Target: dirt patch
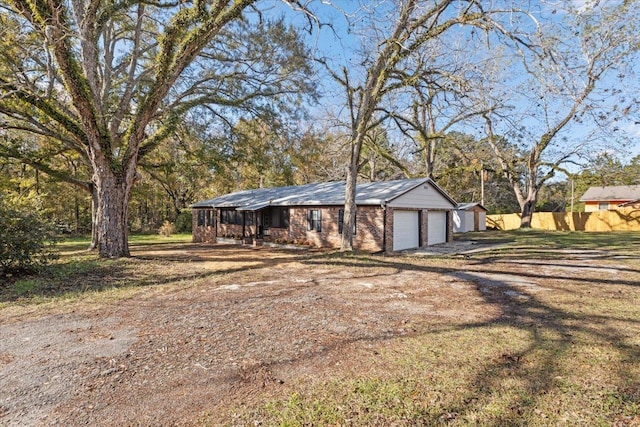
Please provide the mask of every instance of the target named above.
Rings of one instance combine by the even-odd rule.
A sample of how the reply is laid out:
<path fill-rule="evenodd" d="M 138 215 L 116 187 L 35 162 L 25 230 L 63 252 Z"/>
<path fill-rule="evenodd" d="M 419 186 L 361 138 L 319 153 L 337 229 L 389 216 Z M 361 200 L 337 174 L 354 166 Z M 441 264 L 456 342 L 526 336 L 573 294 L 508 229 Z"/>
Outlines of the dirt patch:
<path fill-rule="evenodd" d="M 0 334 L 2 341 L 0 348 L 0 382 L 2 386 L 0 401 L 4 415 L 1 420 L 8 425 L 41 425 L 54 408 L 73 396 L 73 391 L 81 381 L 80 371 L 83 365 L 95 358 L 110 358 L 122 353 L 136 341 L 136 330 L 126 325 L 119 324 L 118 319 L 74 314 L 70 315 L 48 316 L 34 320 L 29 320 L 0 326 Z"/>
<path fill-rule="evenodd" d="M 502 314 L 495 298 L 526 297 L 533 292 L 553 291 L 542 286 L 539 279 L 518 274 L 531 268 L 525 265 L 480 265 L 463 259 L 447 270 L 407 258 L 373 257 L 364 261 L 289 253 L 280 251 L 187 246 L 185 250 L 139 254 L 140 259 L 154 259 L 191 273 L 194 278 L 140 288 L 132 298 L 90 304 L 82 301 L 73 304 L 73 312 L 38 317 L 14 315 L 0 324 L 0 422 L 4 425 L 191 425 L 206 417 L 215 420 L 229 416 L 229 408 L 277 391 L 304 376 L 324 376 L 358 366 L 362 355 L 371 355 L 391 340 L 418 334 L 437 325 L 453 325 L 491 320 Z M 562 273 L 579 274 L 569 268 Z M 484 292 L 496 293 L 492 300 Z"/>

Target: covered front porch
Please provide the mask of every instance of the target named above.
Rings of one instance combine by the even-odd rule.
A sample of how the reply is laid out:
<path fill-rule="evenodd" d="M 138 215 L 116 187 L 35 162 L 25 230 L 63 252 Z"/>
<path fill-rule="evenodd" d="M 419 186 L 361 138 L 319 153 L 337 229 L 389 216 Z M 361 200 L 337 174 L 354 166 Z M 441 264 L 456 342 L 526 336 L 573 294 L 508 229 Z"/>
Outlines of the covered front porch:
<path fill-rule="evenodd" d="M 257 245 L 270 238 L 287 240 L 289 237 L 289 207 L 278 207 L 270 206 L 269 203 L 259 203 L 257 204 L 233 208 L 220 208 L 220 217 L 218 235 L 221 237 L 231 237 L 242 240 L 246 244 L 252 244 Z"/>

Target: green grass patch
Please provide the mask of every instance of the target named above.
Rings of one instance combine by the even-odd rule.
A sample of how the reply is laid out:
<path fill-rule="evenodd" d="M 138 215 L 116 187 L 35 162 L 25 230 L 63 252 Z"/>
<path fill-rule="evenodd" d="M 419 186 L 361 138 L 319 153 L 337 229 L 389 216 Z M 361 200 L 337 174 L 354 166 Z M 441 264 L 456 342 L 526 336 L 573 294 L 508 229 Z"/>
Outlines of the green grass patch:
<path fill-rule="evenodd" d="M 20 295 L 21 296 L 26 295 L 33 292 L 34 288 L 38 288 L 39 282 L 34 279 L 20 279 L 13 284 L 13 288 L 16 295 Z"/>
<path fill-rule="evenodd" d="M 624 259 L 640 257 L 640 232 L 634 231 L 591 232 L 579 231 L 551 231 L 531 229 L 517 229 L 508 231 L 489 231 L 456 235 L 456 240 L 470 240 L 490 244 L 501 244 L 500 247 L 490 252 L 490 256 L 503 256 L 521 258 L 536 256 L 545 259 L 557 257 L 559 252 L 578 256 L 591 252 L 596 256 Z"/>
<path fill-rule="evenodd" d="M 613 347 L 606 343 L 597 344 L 559 340 L 556 333 L 510 326 L 488 325 L 425 334 L 415 338 L 399 340 L 388 345 L 376 360 L 359 360 L 361 369 L 326 380 L 303 380 L 293 386 L 294 391 L 278 399 L 269 400 L 257 408 L 236 409 L 235 423 L 240 425 L 317 426 L 352 425 L 356 426 L 475 425 L 491 426 L 608 425 L 629 425 L 640 420 L 639 399 L 640 358 L 638 354 Z M 619 370 L 622 364 L 629 371 L 621 377 Z"/>
<path fill-rule="evenodd" d="M 163 236 L 155 234 L 133 235 L 129 235 L 129 245 L 132 246 L 165 244 L 170 243 L 174 244 L 179 243 L 190 243 L 192 240 L 192 234 L 181 233 L 168 236 Z M 87 250 L 91 241 L 90 237 L 85 236 L 83 237 L 71 237 L 60 240 L 57 245 L 62 251 L 74 251 Z"/>
<path fill-rule="evenodd" d="M 166 244 L 169 243 L 190 243 L 192 240 L 192 234 L 181 233 L 179 234 L 173 234 L 169 236 L 155 235 L 154 234 L 136 235 L 129 236 L 129 241 L 130 245 Z"/>
<path fill-rule="evenodd" d="M 18 275 L 4 276 L 0 282 L 0 308 L 13 304 L 38 304 L 58 299 L 67 301 L 71 298 L 80 298 L 88 293 L 94 294 L 102 291 L 125 288 L 133 288 L 157 283 L 172 277 L 177 281 L 181 277 L 168 272 L 157 262 L 133 258 L 111 259 L 100 259 L 95 251 L 89 251 L 90 237 L 74 237 L 65 239 L 58 243 L 57 248 L 60 255 L 57 260 L 35 272 Z M 136 251 L 148 249 L 162 248 L 168 245 L 180 245 L 191 242 L 191 235 L 177 234 L 168 237 L 157 235 L 130 236 L 130 248 Z"/>

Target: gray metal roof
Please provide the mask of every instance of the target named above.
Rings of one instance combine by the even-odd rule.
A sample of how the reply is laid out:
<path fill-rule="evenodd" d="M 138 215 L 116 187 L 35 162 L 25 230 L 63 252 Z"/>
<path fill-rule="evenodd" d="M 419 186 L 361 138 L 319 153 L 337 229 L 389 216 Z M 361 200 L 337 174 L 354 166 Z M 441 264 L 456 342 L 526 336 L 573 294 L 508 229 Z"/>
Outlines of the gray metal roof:
<path fill-rule="evenodd" d="M 611 201 L 609 200 L 620 201 L 632 200 L 640 198 L 640 185 L 633 185 L 631 186 L 615 186 L 593 187 L 589 188 L 580 199 L 580 201 Z"/>
<path fill-rule="evenodd" d="M 345 181 L 337 182 L 318 183 L 294 186 L 248 190 L 232 193 L 193 204 L 193 208 L 213 207 L 221 208 L 227 207 L 242 210 L 257 210 L 267 206 L 333 205 L 344 205 L 345 193 Z M 427 182 L 434 186 L 440 193 L 455 205 L 454 201 L 439 187 L 431 180 L 427 178 L 418 178 L 399 180 L 364 183 L 358 184 L 356 188 L 356 205 L 380 205 L 392 200 L 413 189 Z"/>
<path fill-rule="evenodd" d="M 487 211 L 487 210 L 484 206 L 479 203 L 475 202 L 471 202 L 473 203 L 458 203 L 457 207 L 455 208 L 458 210 L 467 210 L 472 208 L 476 206 L 478 206 L 484 210 Z"/>

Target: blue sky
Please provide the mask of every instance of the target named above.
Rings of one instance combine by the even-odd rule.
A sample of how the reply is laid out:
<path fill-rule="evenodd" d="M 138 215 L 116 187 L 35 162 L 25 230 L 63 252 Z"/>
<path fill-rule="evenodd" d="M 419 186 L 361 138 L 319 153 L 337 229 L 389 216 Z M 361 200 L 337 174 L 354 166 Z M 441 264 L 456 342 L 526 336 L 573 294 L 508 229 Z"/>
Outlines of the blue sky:
<path fill-rule="evenodd" d="M 344 66 L 348 68 L 355 79 L 362 70 L 358 70 L 362 40 L 359 28 L 363 22 L 361 17 L 370 12 L 360 9 L 357 1 L 345 0 L 326 0 L 312 3 L 315 12 L 323 25 L 318 30 L 317 26 L 307 37 L 307 41 L 315 53 L 319 56 L 325 57 L 335 70 Z M 620 150 L 613 142 L 616 134 L 631 139 L 632 143 L 621 160 L 626 162 L 633 156 L 640 154 L 640 116 L 637 111 L 615 123 L 617 130 L 599 144 L 594 145 L 592 150 Z M 343 102 L 340 92 L 327 76 L 319 65 L 317 70 L 323 81 L 322 87 L 328 92 L 320 101 L 320 105 L 312 108 L 313 114 L 322 115 L 326 110 L 339 109 Z M 542 22 L 546 19 L 559 19 L 563 13 L 557 2 L 533 2 L 535 12 L 534 16 Z M 593 129 L 592 123 L 585 121 L 583 125 L 572 124 L 567 128 L 565 137 L 571 139 L 585 138 Z M 592 2 L 585 0 L 574 0 L 571 5 L 582 11 L 588 11 Z M 637 88 L 638 79 L 636 75 L 635 81 L 630 81 L 625 85 L 625 89 L 632 89 L 631 97 L 638 95 Z M 366 5 L 379 14 L 382 9 L 374 7 L 385 4 L 383 0 L 366 2 Z M 300 26 L 304 26 L 304 19 L 297 15 L 295 22 Z M 601 84 L 615 86 L 617 84 L 612 80 L 604 80 Z M 640 70 L 640 64 L 634 64 L 635 71 Z M 289 14 L 283 5 L 282 13 Z M 605 1 L 600 3 L 613 3 Z"/>

